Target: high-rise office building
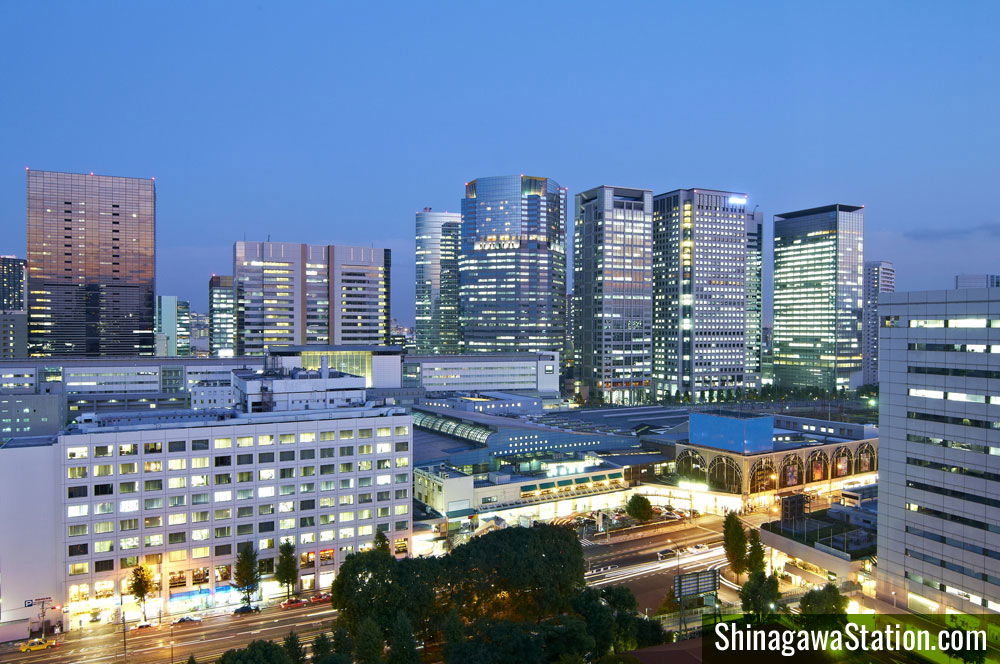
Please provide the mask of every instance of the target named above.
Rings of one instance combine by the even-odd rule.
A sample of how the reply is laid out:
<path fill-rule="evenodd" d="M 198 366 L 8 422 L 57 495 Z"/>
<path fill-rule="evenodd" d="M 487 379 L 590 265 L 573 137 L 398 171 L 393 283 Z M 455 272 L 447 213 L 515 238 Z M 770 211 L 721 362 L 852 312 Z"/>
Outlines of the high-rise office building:
<path fill-rule="evenodd" d="M 460 323 L 464 352 L 545 351 L 563 352 L 566 332 L 566 190 L 552 179 L 515 175 L 482 178 L 466 183 L 466 195 L 462 202 L 462 235 L 459 261 Z"/>
<path fill-rule="evenodd" d="M 1000 275 L 992 274 L 964 274 L 955 276 L 955 289 L 974 288 L 993 288 L 1000 287 Z"/>
<path fill-rule="evenodd" d="M 30 353 L 37 356 L 62 355 L 93 356 L 152 355 L 154 346 L 155 226 L 155 185 L 152 179 L 91 175 L 28 170 L 27 175 L 27 244 Z"/>
<path fill-rule="evenodd" d="M 459 301 L 458 258 L 461 233 L 461 213 L 437 212 L 428 207 L 416 214 L 416 311 L 415 340 L 417 351 L 426 354 L 458 354 L 461 349 L 458 314 Z"/>
<path fill-rule="evenodd" d="M 774 230 L 773 367 L 775 385 L 780 388 L 816 388 L 828 391 L 850 387 L 861 380 L 863 285 L 863 247 L 864 219 L 863 206 L 835 204 L 777 215 Z"/>
<path fill-rule="evenodd" d="M 209 282 L 209 354 L 214 357 L 231 357 L 235 355 L 236 342 L 235 338 L 236 324 L 235 292 L 233 286 L 233 277 L 229 275 L 213 275 Z"/>
<path fill-rule="evenodd" d="M 262 355 L 267 347 L 311 344 L 354 345 L 386 344 L 389 338 L 391 257 L 389 249 L 332 245 L 312 245 L 297 243 L 239 241 L 234 246 L 234 287 L 236 292 L 237 320 L 236 342 L 238 355 Z"/>
<path fill-rule="evenodd" d="M 747 194 L 707 189 L 681 189 L 655 196 L 653 200 L 653 380 L 656 398 L 678 395 L 699 399 L 730 395 L 760 385 L 761 310 L 760 265 L 761 220 L 755 209 L 748 208 Z"/>
<path fill-rule="evenodd" d="M 862 316 L 863 320 L 862 358 L 863 385 L 875 385 L 879 382 L 878 374 L 879 328 L 878 307 L 880 293 L 895 291 L 895 268 L 890 261 L 864 261 L 864 300 Z"/>
<path fill-rule="evenodd" d="M 647 403 L 650 397 L 652 353 L 652 194 L 650 190 L 607 186 L 601 186 L 575 195 L 573 310 L 573 364 L 579 392 L 583 398 L 604 403 L 629 404 Z"/>
<path fill-rule="evenodd" d="M 880 423 L 877 593 L 883 600 L 919 613 L 979 613 L 1000 610 L 1000 574 L 996 571 L 1000 550 L 1000 402 L 1000 376 L 994 355 L 1000 351 L 1000 288 L 882 294 L 880 301 Z"/>
<path fill-rule="evenodd" d="M 0 311 L 26 311 L 26 293 L 27 279 L 26 260 L 10 256 L 0 256 Z"/>
<path fill-rule="evenodd" d="M 156 297 L 155 314 L 156 356 L 186 356 L 191 354 L 191 315 L 189 302 L 174 296 L 160 295 Z"/>
<path fill-rule="evenodd" d="M 764 348 L 763 327 L 763 213 L 759 212 L 756 205 L 745 217 L 746 245 L 746 257 L 745 261 L 746 273 L 745 339 L 746 365 L 745 381 L 748 388 L 758 389 L 762 386 L 764 374 L 763 367 Z"/>

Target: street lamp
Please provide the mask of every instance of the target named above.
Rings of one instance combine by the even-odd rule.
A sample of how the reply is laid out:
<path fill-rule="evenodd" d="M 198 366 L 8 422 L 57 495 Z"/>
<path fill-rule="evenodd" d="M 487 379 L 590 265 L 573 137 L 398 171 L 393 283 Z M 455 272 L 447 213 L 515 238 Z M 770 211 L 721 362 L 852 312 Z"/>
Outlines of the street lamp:
<path fill-rule="evenodd" d="M 893 605 L 894 609 L 897 607 L 896 600 L 896 591 L 892 591 L 891 593 L 893 601 Z"/>

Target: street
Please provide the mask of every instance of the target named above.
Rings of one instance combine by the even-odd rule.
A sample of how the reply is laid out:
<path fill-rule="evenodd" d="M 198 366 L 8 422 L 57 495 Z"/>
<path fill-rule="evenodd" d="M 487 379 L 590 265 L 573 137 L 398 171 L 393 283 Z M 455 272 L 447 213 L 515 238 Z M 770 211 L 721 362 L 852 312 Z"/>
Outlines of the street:
<path fill-rule="evenodd" d="M 199 663 L 212 664 L 226 650 L 242 647 L 251 640 L 260 639 L 281 640 L 293 627 L 305 643 L 309 643 L 319 631 L 327 628 L 336 611 L 327 603 L 297 609 L 281 610 L 276 608 L 265 609 L 262 613 L 239 617 L 228 615 L 205 618 L 202 623 L 173 626 L 166 622 L 162 626 L 139 630 L 130 630 L 127 635 L 128 663 L 135 664 L 179 662 L 183 664 L 192 653 Z M 76 632 L 62 637 L 59 648 L 30 653 L 6 652 L 0 654 L 0 662 L 20 662 L 32 664 L 78 664 L 95 663 L 112 664 L 124 661 L 122 633 L 118 632 L 78 637 Z M 174 643 L 171 659 L 171 639 Z"/>
<path fill-rule="evenodd" d="M 678 569 L 685 572 L 724 567 L 727 563 L 721 545 L 722 518 L 704 515 L 692 523 L 679 523 L 676 530 L 617 544 L 585 542 L 584 552 L 589 571 L 585 579 L 590 586 L 626 585 L 635 593 L 640 611 L 653 612 L 660 605 Z M 239 617 L 228 615 L 206 617 L 201 623 L 172 626 L 166 621 L 160 626 L 127 632 L 128 663 L 143 664 L 176 662 L 183 664 L 191 654 L 202 664 L 212 664 L 226 650 L 242 647 L 254 639 L 280 640 L 293 628 L 306 644 L 321 630 L 328 629 L 335 612 L 328 603 L 288 610 L 265 609 L 262 613 Z M 99 634 L 83 634 L 76 632 L 61 636 L 59 648 L 22 654 L 13 648 L 0 653 L 0 662 L 21 662 L 29 664 L 113 664 L 124 661 L 122 633 L 118 631 Z M 724 580 L 719 599 L 729 602 L 737 601 L 737 593 Z M 658 561 L 656 553 L 667 547 L 681 551 L 679 558 Z M 708 544 L 709 550 L 689 554 L 685 549 L 696 544 Z"/>

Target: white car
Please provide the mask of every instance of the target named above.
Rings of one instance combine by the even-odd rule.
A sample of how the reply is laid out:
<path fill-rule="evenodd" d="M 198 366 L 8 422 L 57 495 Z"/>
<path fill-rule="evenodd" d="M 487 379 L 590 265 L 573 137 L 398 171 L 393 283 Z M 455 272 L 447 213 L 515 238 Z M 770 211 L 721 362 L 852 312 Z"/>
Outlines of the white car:
<path fill-rule="evenodd" d="M 702 543 L 688 547 L 688 552 L 693 554 L 694 553 L 700 553 L 709 550 L 709 545 Z"/>

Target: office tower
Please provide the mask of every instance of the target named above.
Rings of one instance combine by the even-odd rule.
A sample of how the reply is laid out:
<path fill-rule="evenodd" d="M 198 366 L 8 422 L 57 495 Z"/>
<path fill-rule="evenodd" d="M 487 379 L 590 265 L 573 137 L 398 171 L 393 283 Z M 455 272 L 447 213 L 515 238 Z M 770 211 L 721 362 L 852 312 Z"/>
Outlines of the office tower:
<path fill-rule="evenodd" d="M 880 425 L 877 592 L 881 599 L 920 613 L 950 613 L 1000 611 L 1000 576 L 996 570 L 1000 547 L 1000 473 L 1000 399 L 1000 376 L 994 355 L 1000 351 L 1000 289 L 965 289 L 883 294 L 880 300 Z"/>
<path fill-rule="evenodd" d="M 26 277 L 27 273 L 26 266 L 26 260 L 10 256 L 0 256 L 0 311 L 26 311 L 26 288 L 27 284 Z"/>
<path fill-rule="evenodd" d="M 552 179 L 515 175 L 482 178 L 466 183 L 466 195 L 462 202 L 461 254 L 459 258 L 460 326 L 464 352 L 545 351 L 564 352 L 566 312 L 566 190 Z"/>
<path fill-rule="evenodd" d="M 993 288 L 1000 287 L 1000 275 L 990 274 L 964 274 L 955 276 L 955 289 L 974 288 Z"/>
<path fill-rule="evenodd" d="M 389 249 L 332 245 L 312 245 L 297 243 L 240 241 L 234 245 L 234 286 L 236 293 L 237 332 L 236 337 L 237 353 L 241 355 L 262 355 L 267 347 L 311 344 L 356 345 L 386 344 L 389 336 L 391 255 Z"/>
<path fill-rule="evenodd" d="M 619 404 L 647 404 L 650 397 L 652 353 L 652 194 L 649 190 L 607 186 L 601 186 L 575 195 L 573 310 L 573 367 L 579 383 L 579 393 L 585 400 Z"/>
<path fill-rule="evenodd" d="M 775 385 L 780 388 L 815 388 L 828 391 L 850 387 L 861 380 L 861 337 L 863 298 L 863 206 L 835 204 L 775 216 L 774 232 L 773 365 Z"/>
<path fill-rule="evenodd" d="M 746 234 L 746 302 L 745 312 L 746 319 L 745 346 L 746 356 L 745 375 L 746 387 L 759 390 L 763 383 L 763 270 L 763 214 L 754 206 L 753 210 L 745 216 Z"/>
<path fill-rule="evenodd" d="M 23 311 L 6 311 L 0 310 L 0 359 L 24 358 L 28 355 L 27 313 Z"/>
<path fill-rule="evenodd" d="M 862 381 L 864 385 L 873 385 L 879 383 L 878 370 L 878 353 L 879 349 L 878 340 L 879 329 L 878 318 L 879 293 L 895 291 L 895 270 L 892 262 L 885 261 L 864 261 L 864 301 L 862 317 L 863 322 L 862 366 L 863 376 Z"/>
<path fill-rule="evenodd" d="M 30 353 L 37 356 L 62 355 L 93 356 L 151 355 L 154 351 L 155 217 L 155 185 L 152 179 L 77 174 L 28 170 L 27 175 L 27 229 Z"/>
<path fill-rule="evenodd" d="M 458 258 L 461 233 L 461 213 L 435 212 L 429 207 L 416 214 L 416 314 L 415 341 L 418 352 L 428 354 L 452 354 L 460 352 L 461 347 L 458 323 L 459 290 L 458 285 Z"/>
<path fill-rule="evenodd" d="M 156 356 L 186 356 L 191 354 L 191 318 L 189 302 L 179 299 L 175 296 L 160 295 L 156 297 L 155 317 L 156 351 Z"/>
<path fill-rule="evenodd" d="M 209 354 L 214 357 L 232 357 L 235 352 L 236 315 L 235 294 L 233 286 L 233 277 L 229 275 L 213 275 L 209 282 Z"/>
<path fill-rule="evenodd" d="M 653 379 L 656 399 L 679 395 L 696 400 L 735 396 L 742 390 L 759 385 L 760 358 L 760 218 L 754 209 L 748 209 L 748 197 L 744 194 L 710 189 L 681 189 L 655 196 L 653 200 Z"/>

